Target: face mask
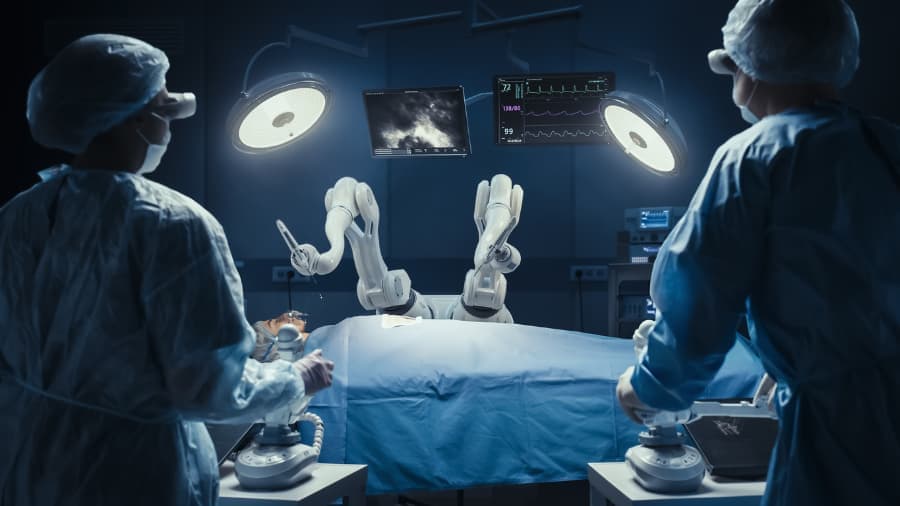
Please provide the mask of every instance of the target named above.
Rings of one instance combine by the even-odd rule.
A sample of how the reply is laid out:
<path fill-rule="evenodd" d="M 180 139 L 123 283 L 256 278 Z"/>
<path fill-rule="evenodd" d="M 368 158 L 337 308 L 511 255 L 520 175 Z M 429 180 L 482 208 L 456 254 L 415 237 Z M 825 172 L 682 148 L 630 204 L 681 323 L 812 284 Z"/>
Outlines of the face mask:
<path fill-rule="evenodd" d="M 169 128 L 169 121 L 156 113 L 150 113 L 155 117 L 166 123 L 166 132 L 161 144 L 151 143 L 138 128 L 137 133 L 147 145 L 147 148 L 143 162 L 136 174 L 145 174 L 153 172 L 158 166 L 162 158 L 166 151 L 171 138 L 171 134 Z"/>
<path fill-rule="evenodd" d="M 750 104 L 759 84 L 759 81 L 756 81 L 750 95 L 747 100 L 744 104 L 737 104 L 737 101 L 733 95 L 733 100 L 740 110 L 742 118 L 747 122 L 751 124 L 757 123 L 760 119 L 753 111 L 749 109 L 748 105 Z"/>

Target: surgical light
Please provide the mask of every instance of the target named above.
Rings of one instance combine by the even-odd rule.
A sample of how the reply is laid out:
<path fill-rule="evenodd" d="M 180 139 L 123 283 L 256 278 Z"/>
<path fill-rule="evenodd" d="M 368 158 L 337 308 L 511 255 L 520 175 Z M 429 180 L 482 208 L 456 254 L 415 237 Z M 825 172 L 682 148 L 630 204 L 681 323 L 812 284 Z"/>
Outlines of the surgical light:
<path fill-rule="evenodd" d="M 358 57 L 367 59 L 369 53 L 367 41 L 363 46 L 357 46 L 290 25 L 283 41 L 270 43 L 260 48 L 251 58 L 245 70 L 241 97 L 232 109 L 227 122 L 231 132 L 232 143 L 238 150 L 248 153 L 264 153 L 285 147 L 303 137 L 324 115 L 333 99 L 323 81 L 309 74 L 298 73 L 282 74 L 248 89 L 248 79 L 251 69 L 258 58 L 269 49 L 278 47 L 290 49 L 294 40 L 301 40 Z M 478 22 L 476 11 L 473 16 L 471 30 L 492 30 L 570 16 L 579 17 L 581 9 L 579 5 L 504 18 L 494 15 L 491 21 Z M 362 33 L 448 21 L 463 17 L 462 9 L 418 16 L 394 19 L 358 25 L 357 30 Z M 491 12 L 485 5 L 479 3 L 479 8 Z M 484 98 L 480 95 L 471 99 Z"/>
<path fill-rule="evenodd" d="M 685 162 L 687 148 L 683 135 L 674 120 L 668 117 L 661 108 L 651 101 L 639 95 L 622 91 L 610 92 L 600 103 L 603 120 L 611 136 L 626 153 L 652 172 L 663 175 L 674 175 Z"/>
<path fill-rule="evenodd" d="M 282 74 L 259 83 L 244 93 L 232 109 L 229 120 L 233 144 L 238 150 L 248 153 L 261 153 L 284 147 L 298 140 L 320 120 L 330 105 L 330 92 L 321 79 L 312 74 L 298 72 Z"/>
<path fill-rule="evenodd" d="M 250 72 L 253 66 L 263 53 L 273 48 L 291 48 L 294 40 L 299 39 L 328 47 L 360 57 L 368 56 L 368 48 L 356 48 L 316 33 L 289 26 L 285 40 L 264 45 L 250 59 L 245 69 L 240 97 L 231 110 L 227 122 L 232 142 L 236 149 L 246 153 L 265 153 L 282 148 L 299 140 L 317 124 L 327 111 L 332 100 L 330 91 L 321 78 L 313 74 L 302 72 L 282 73 L 260 82 L 252 87 L 248 87 Z"/>

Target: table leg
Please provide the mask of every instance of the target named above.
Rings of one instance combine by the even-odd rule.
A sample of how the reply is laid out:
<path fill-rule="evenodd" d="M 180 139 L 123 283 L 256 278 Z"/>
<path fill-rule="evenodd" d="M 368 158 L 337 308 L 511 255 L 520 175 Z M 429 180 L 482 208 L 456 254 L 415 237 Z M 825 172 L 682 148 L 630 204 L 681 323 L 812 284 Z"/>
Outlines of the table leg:
<path fill-rule="evenodd" d="M 606 498 L 599 490 L 594 487 L 590 487 L 590 506 L 606 506 L 611 503 L 609 503 Z"/>
<path fill-rule="evenodd" d="M 355 489 L 352 494 L 343 497 L 343 506 L 366 506 L 365 486 L 362 486 Z"/>

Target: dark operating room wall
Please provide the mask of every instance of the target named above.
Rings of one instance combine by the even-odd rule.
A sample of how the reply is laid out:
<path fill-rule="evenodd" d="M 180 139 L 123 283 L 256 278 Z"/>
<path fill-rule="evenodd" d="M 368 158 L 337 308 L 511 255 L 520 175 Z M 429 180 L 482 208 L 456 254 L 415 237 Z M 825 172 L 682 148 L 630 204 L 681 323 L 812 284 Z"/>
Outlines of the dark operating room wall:
<path fill-rule="evenodd" d="M 472 214 L 476 184 L 499 172 L 507 174 L 526 191 L 522 220 L 510 239 L 524 254 L 522 268 L 509 276 L 508 304 L 518 322 L 562 328 L 583 328 L 595 333 L 606 333 L 606 284 L 583 284 L 585 314 L 580 318 L 576 284 L 569 280 L 569 266 L 613 261 L 616 231 L 622 228 L 623 210 L 630 207 L 687 204 L 717 146 L 745 126 L 730 99 L 731 79 L 709 73 L 704 55 L 722 43 L 720 30 L 733 1 L 583 1 L 582 16 L 517 27 L 510 35 L 516 55 L 529 63 L 533 73 L 614 70 L 618 88 L 659 98 L 658 86 L 640 63 L 575 48 L 575 40 L 654 60 L 666 81 L 669 112 L 679 123 L 689 143 L 689 163 L 676 178 L 661 178 L 642 170 L 611 146 L 498 147 L 493 141 L 491 99 L 470 105 L 468 115 L 473 154 L 465 159 L 372 160 L 361 96 L 362 89 L 461 84 L 469 95 L 491 90 L 492 75 L 520 72 L 506 57 L 507 32 L 470 32 L 471 2 L 466 0 L 325 2 L 284 0 L 253 2 L 251 11 L 246 2 L 164 2 L 151 6 L 138 2 L 42 3 L 32 21 L 40 34 L 49 20 L 118 18 L 181 21 L 181 46 L 169 75 L 170 90 L 196 90 L 200 103 L 198 117 L 173 124 L 173 146 L 154 178 L 179 189 L 205 205 L 221 220 L 241 269 L 250 319 L 265 318 L 286 308 L 285 285 L 271 283 L 271 267 L 287 264 L 287 252 L 273 225 L 275 218 L 284 218 L 298 239 L 325 250 L 323 192 L 341 176 L 352 176 L 371 185 L 380 204 L 382 249 L 390 268 L 407 268 L 417 289 L 425 293 L 459 293 L 477 240 Z M 251 74 L 251 82 L 280 72 L 307 71 L 322 75 L 333 92 L 334 104 L 319 126 L 294 146 L 266 155 L 246 155 L 231 148 L 225 120 L 238 95 L 246 62 L 261 45 L 282 39 L 289 23 L 355 45 L 363 43 L 357 24 L 460 9 L 465 16 L 449 22 L 378 32 L 369 37 L 369 58 L 359 58 L 302 41 L 265 53 Z M 862 66 L 845 96 L 853 104 L 900 123 L 899 85 L 894 21 L 900 11 L 895 2 L 853 1 L 862 33 Z M 363 313 L 355 298 L 356 279 L 349 253 L 335 274 L 293 287 L 294 306 L 311 312 L 316 325 Z M 572 4 L 577 2 L 489 0 L 487 5 L 504 17 Z M 29 177 L 53 156 L 26 142 L 22 165 Z M 34 52 L 25 66 L 29 78 L 47 59 Z M 3 188 L 3 202 L 24 186 L 25 177 Z"/>
<path fill-rule="evenodd" d="M 167 86 L 171 91 L 194 90 L 202 97 L 205 92 L 206 30 L 205 14 L 206 8 L 204 2 L 179 2 L 164 0 L 150 8 L 144 3 L 107 0 L 96 0 L 89 2 L 67 2 L 52 0 L 40 2 L 29 2 L 26 7 L 27 14 L 22 21 L 22 29 L 17 35 L 16 50 L 25 54 L 21 66 L 17 68 L 13 82 L 13 129 L 23 141 L 16 144 L 18 153 L 15 168 L 8 168 L 2 178 L 3 184 L 0 190 L 0 205 L 37 181 L 36 172 L 48 166 L 69 161 L 70 154 L 41 148 L 31 139 L 25 115 L 28 86 L 35 75 L 64 45 L 80 36 L 91 33 L 121 33 L 141 38 L 165 50 L 170 60 L 171 68 L 167 75 Z M 206 176 L 206 110 L 201 100 L 197 115 L 188 122 L 181 122 L 173 126 L 173 139 L 161 169 L 153 175 L 153 179 L 175 188 L 201 202 L 205 200 L 204 180 Z"/>

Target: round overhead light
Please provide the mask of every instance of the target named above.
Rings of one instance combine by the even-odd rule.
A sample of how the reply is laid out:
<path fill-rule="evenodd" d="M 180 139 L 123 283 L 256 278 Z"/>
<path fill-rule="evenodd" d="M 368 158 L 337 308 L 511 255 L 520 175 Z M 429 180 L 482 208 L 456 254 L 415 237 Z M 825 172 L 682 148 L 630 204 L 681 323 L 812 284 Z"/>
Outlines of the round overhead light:
<path fill-rule="evenodd" d="M 626 153 L 654 173 L 665 175 L 674 175 L 685 162 L 687 151 L 686 143 L 680 129 L 672 118 L 667 118 L 663 110 L 654 103 L 638 95 L 628 92 L 616 91 L 608 94 L 601 102 L 602 116 L 608 130 L 617 143 L 624 149 Z"/>
<path fill-rule="evenodd" d="M 239 150 L 248 153 L 264 153 L 284 147 L 298 140 L 316 124 L 325 113 L 330 104 L 330 93 L 321 79 L 312 74 L 304 73 L 290 73 L 279 75 L 259 83 L 246 92 L 231 110 L 228 122 L 234 146 Z"/>

